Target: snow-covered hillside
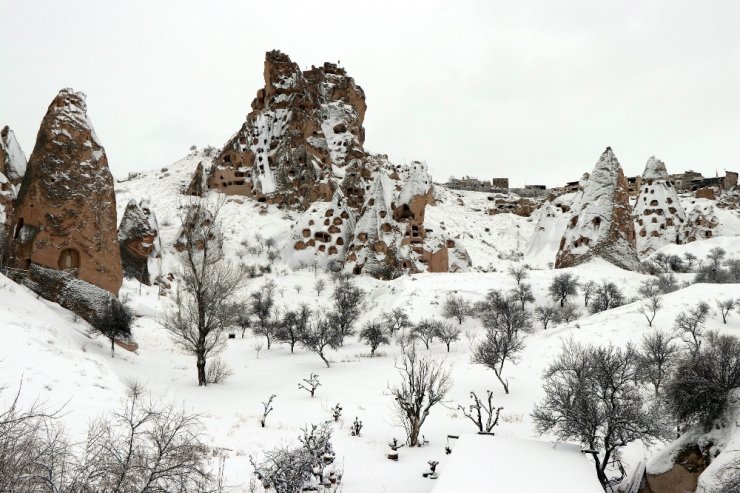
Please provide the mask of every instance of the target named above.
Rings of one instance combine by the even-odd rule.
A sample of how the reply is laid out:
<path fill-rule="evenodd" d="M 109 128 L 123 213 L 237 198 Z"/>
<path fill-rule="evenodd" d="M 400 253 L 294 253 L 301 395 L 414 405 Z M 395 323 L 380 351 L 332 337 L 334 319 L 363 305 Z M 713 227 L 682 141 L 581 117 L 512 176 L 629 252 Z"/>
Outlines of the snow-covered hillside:
<path fill-rule="evenodd" d="M 309 423 L 332 421 L 334 447 L 344 472 L 343 491 L 350 493 L 430 492 L 435 483 L 421 476 L 429 459 L 440 460 L 439 473 L 445 475 L 447 436 L 475 431 L 456 406 L 468 404 L 469 391 L 494 390 L 495 404 L 504 408 L 497 436 L 537 438 L 530 414 L 535 403 L 543 399 L 542 374 L 567 338 L 583 343 L 624 345 L 638 340 L 650 330 L 637 302 L 589 316 L 580 295 L 573 300 L 582 317 L 544 330 L 538 325 L 528 337 L 519 362 L 504 369 L 512 390 L 506 396 L 491 371 L 470 362 L 471 345 L 484 334 L 479 322 L 468 317 L 461 326 L 464 335 L 448 351 L 436 340 L 427 351 L 452 369 L 454 384 L 445 405 L 434 408 L 422 431 L 428 446 L 401 449 L 398 463 L 385 459 L 386 444 L 394 437 L 403 440 L 403 431 L 394 420 L 389 387 L 399 379 L 394 363 L 400 352 L 399 345 L 381 346 L 375 358 L 369 358 L 369 348 L 352 337 L 337 351 L 330 352 L 331 369 L 314 354 L 298 348 L 294 355 L 284 344 L 265 349 L 262 338 L 236 332 L 222 357 L 234 373 L 224 384 L 197 387 L 194 359 L 179 352 L 159 322 L 164 312 L 173 306 L 172 295 L 160 296 L 159 289 L 127 279 L 121 291 L 137 314 L 133 335 L 140 348 L 135 354 L 119 350 L 112 359 L 102 337 L 88 335 L 89 327 L 67 311 L 45 301 L 4 277 L 0 277 L 0 329 L 4 342 L 0 349 L 1 383 L 12 388 L 22 382 L 25 402 L 38 398 L 52 406 L 65 405 L 65 422 L 73 433 L 82 433 L 88 420 L 123 401 L 126 383 L 132 379 L 143 381 L 157 398 L 173 400 L 204 416 L 208 444 L 226 450 L 225 478 L 234 491 L 248 491 L 252 472 L 249 456 L 259 457 L 264 449 L 295 443 L 301 427 Z M 398 307 L 408 311 L 412 320 L 442 316 L 442 301 L 452 292 L 472 302 L 481 300 L 489 289 L 509 290 L 516 285 L 507 268 L 527 264 L 536 306 L 551 303 L 547 290 L 554 276 L 567 272 L 584 282 L 608 280 L 616 283 L 630 300 L 637 297 L 640 284 L 651 276 L 622 269 L 599 259 L 569 269 L 551 269 L 566 219 L 558 204 L 573 197 L 566 195 L 538 210 L 532 217 L 487 213 L 487 194 L 435 188 L 435 204 L 426 208 L 425 228 L 444 231 L 465 247 L 472 261 L 472 273 L 422 273 L 384 282 L 365 275 L 355 279 L 366 294 L 358 326 Z M 261 246 L 270 237 L 281 252 L 292 239 L 289 231 L 301 214 L 236 196 L 228 196 L 220 214 L 225 235 L 224 252 L 233 263 L 271 265 L 271 272 L 249 280 L 240 297 L 260 287 L 269 279 L 275 282 L 277 303 L 281 310 L 305 303 L 316 309 L 330 306 L 332 285 L 328 274 L 308 268 L 293 270 L 284 258 L 270 260 Z M 182 194 L 199 162 L 209 158 L 197 152 L 163 169 L 141 174 L 116 184 L 117 210 L 121 216 L 130 200 L 146 200 L 157 217 L 163 249 L 162 275 L 177 272 L 177 253 L 171 248 L 180 227 L 180 217 L 190 198 Z M 740 285 L 693 284 L 665 296 L 653 326 L 670 330 L 677 313 L 703 299 L 713 307 L 707 328 L 730 334 L 740 334 L 740 315 L 732 313 L 725 325 L 714 309 L 714 299 L 740 293 Z M 682 245 L 667 245 L 660 252 L 681 254 L 691 252 L 703 259 L 712 247 L 719 246 L 740 257 L 740 232 L 733 212 L 717 210 L 723 217 L 723 236 Z M 659 452 L 663 443 L 647 449 L 636 443 L 625 448 L 624 463 L 629 468 Z M 314 399 L 298 388 L 298 382 L 316 372 L 322 382 Z M 265 429 L 259 425 L 263 403 L 272 394 L 277 394 Z M 361 437 L 351 436 L 349 428 L 356 416 L 364 423 Z M 336 424 L 331 419 L 331 408 L 340 403 L 344 411 Z M 325 278 L 328 288 L 316 294 L 316 278 Z M 693 274 L 677 274 L 680 282 L 692 280 Z"/>

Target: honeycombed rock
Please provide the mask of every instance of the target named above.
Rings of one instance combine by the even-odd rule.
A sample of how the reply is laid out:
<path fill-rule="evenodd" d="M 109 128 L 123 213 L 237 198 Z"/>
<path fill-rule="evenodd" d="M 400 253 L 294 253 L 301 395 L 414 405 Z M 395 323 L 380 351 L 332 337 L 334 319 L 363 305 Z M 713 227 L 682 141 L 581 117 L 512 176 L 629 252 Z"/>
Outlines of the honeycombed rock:
<path fill-rule="evenodd" d="M 160 276 L 161 243 L 159 236 L 159 229 L 156 217 L 147 201 L 141 201 L 138 205 L 135 200 L 130 200 L 125 210 L 118 231 L 118 241 L 120 248 L 123 271 L 126 276 L 134 278 L 145 284 L 149 285 Z"/>
<path fill-rule="evenodd" d="M 634 223 L 637 234 L 636 239 L 637 252 L 641 255 L 646 255 L 667 244 L 674 243 L 682 243 L 681 232 L 686 220 L 686 214 L 681 204 L 674 183 L 670 180 L 664 163 L 653 156 L 647 162 L 642 178 L 640 191 L 634 209 Z"/>

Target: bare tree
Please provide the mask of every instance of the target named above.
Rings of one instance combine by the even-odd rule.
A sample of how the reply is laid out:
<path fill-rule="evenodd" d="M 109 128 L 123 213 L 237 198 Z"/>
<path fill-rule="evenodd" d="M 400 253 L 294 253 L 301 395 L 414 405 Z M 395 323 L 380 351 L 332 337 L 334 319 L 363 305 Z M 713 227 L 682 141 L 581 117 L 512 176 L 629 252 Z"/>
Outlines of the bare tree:
<path fill-rule="evenodd" d="M 511 266 L 508 270 L 509 275 L 513 277 L 517 285 L 519 285 L 530 276 L 525 266 Z"/>
<path fill-rule="evenodd" d="M 479 432 L 491 433 L 492 429 L 498 424 L 500 412 L 503 410 L 503 407 L 494 407 L 492 401 L 493 391 L 487 390 L 487 402 L 480 399 L 475 392 L 471 391 L 470 396 L 473 401 L 467 408 L 462 405 L 458 405 L 458 409 L 462 412 L 464 416 L 474 423 L 478 428 Z"/>
<path fill-rule="evenodd" d="M 437 328 L 439 324 L 436 320 L 425 318 L 416 323 L 411 330 L 411 335 L 414 339 L 418 339 L 424 343 L 426 349 L 428 350 L 435 337 L 437 334 Z"/>
<path fill-rule="evenodd" d="M 555 321 L 559 322 L 569 323 L 572 321 L 577 319 L 580 315 L 580 313 L 574 304 L 567 302 L 558 312 Z"/>
<path fill-rule="evenodd" d="M 337 327 L 333 324 L 324 316 L 320 314 L 315 314 L 312 321 L 308 325 L 304 334 L 302 335 L 301 344 L 308 349 L 316 353 L 329 368 L 330 364 L 327 358 L 326 353 L 327 349 L 337 349 L 341 344 L 342 336 Z"/>
<path fill-rule="evenodd" d="M 596 313 L 621 306 L 625 303 L 625 298 L 623 293 L 614 282 L 603 280 L 601 284 L 596 286 L 594 293 L 594 298 L 590 308 L 591 313 Z"/>
<path fill-rule="evenodd" d="M 717 307 L 720 311 L 724 324 L 727 324 L 726 320 L 728 315 L 737 305 L 737 301 L 731 298 L 730 299 L 720 300 L 716 300 Z"/>
<path fill-rule="evenodd" d="M 320 296 L 322 291 L 326 288 L 326 281 L 322 278 L 318 277 L 320 278 L 317 278 L 314 284 L 314 289 L 316 290 L 317 296 Z"/>
<path fill-rule="evenodd" d="M 661 296 L 657 294 L 653 294 L 651 297 L 640 305 L 640 311 L 645 317 L 648 322 L 650 328 L 651 327 L 658 310 L 662 307 L 662 300 Z"/>
<path fill-rule="evenodd" d="M 589 302 L 593 296 L 597 286 L 594 281 L 589 281 L 581 284 L 581 289 L 584 299 L 584 305 L 588 308 Z"/>
<path fill-rule="evenodd" d="M 287 343 L 290 347 L 292 354 L 296 344 L 301 341 L 305 334 L 309 325 L 312 316 L 312 312 L 307 304 L 302 304 L 295 310 L 287 310 L 280 321 L 277 328 L 275 336 L 279 341 Z"/>
<path fill-rule="evenodd" d="M 114 357 L 115 341 L 118 339 L 128 339 L 131 335 L 131 328 L 135 316 L 125 300 L 119 301 L 118 299 L 112 298 L 107 306 L 101 309 L 93 325 L 94 330 L 109 339 L 111 351 L 111 357 Z"/>
<path fill-rule="evenodd" d="M 641 351 L 638 356 L 639 372 L 642 380 L 648 382 L 653 386 L 656 396 L 659 395 L 661 386 L 665 381 L 674 368 L 679 351 L 678 347 L 673 343 L 674 339 L 668 333 L 660 331 L 655 331 L 644 335 L 641 344 Z"/>
<path fill-rule="evenodd" d="M 390 344 L 390 340 L 381 321 L 368 321 L 359 334 L 359 339 L 365 341 L 365 343 L 369 345 L 371 350 L 371 357 L 375 356 L 375 352 L 381 344 Z"/>
<path fill-rule="evenodd" d="M 450 352 L 450 346 L 452 342 L 458 341 L 461 333 L 459 326 L 455 326 L 451 323 L 444 321 L 436 323 L 435 333 L 436 337 L 446 344 L 447 352 Z"/>
<path fill-rule="evenodd" d="M 207 386 L 206 363 L 209 356 L 219 353 L 224 347 L 223 331 L 233 325 L 232 298 L 242 285 L 244 273 L 225 261 L 221 247 L 222 239 L 219 223 L 219 214 L 223 201 L 213 205 L 203 202 L 197 202 L 189 207 L 183 218 L 183 225 L 177 246 L 181 249 L 180 264 L 180 281 L 175 296 L 176 305 L 174 309 L 167 311 L 160 323 L 170 334 L 173 341 L 180 349 L 196 358 L 198 386 Z"/>
<path fill-rule="evenodd" d="M 546 305 L 544 306 L 539 306 L 535 307 L 534 313 L 534 317 L 543 325 L 543 329 L 546 330 L 549 323 L 553 321 L 557 320 L 558 314 L 558 310 L 554 307 L 550 305 Z"/>
<path fill-rule="evenodd" d="M 681 312 L 675 320 L 675 329 L 682 334 L 683 341 L 688 344 L 694 353 L 699 351 L 704 333 L 704 326 L 710 307 L 706 302 L 701 302 L 687 312 Z"/>
<path fill-rule="evenodd" d="M 523 332 L 531 330 L 531 323 L 528 313 L 522 310 L 517 299 L 512 297 L 507 297 L 494 290 L 487 292 L 486 299 L 476 305 L 477 316 L 481 321 L 486 330 L 485 339 L 473 350 L 472 361 L 478 364 L 482 364 L 494 371 L 495 375 L 502 385 L 506 393 L 509 394 L 509 387 L 508 380 L 504 379 L 502 374 L 505 361 L 517 362 L 518 354 L 525 348 Z"/>
<path fill-rule="evenodd" d="M 395 401 L 396 409 L 406 432 L 408 446 L 415 446 L 419 445 L 419 437 L 422 426 L 429 414 L 432 407 L 443 401 L 452 384 L 450 373 L 446 366 L 428 356 L 419 356 L 416 351 L 415 346 L 411 345 L 403 350 L 402 358 L 395 364 L 401 377 L 401 382 L 390 389 Z"/>
<path fill-rule="evenodd" d="M 266 338 L 268 351 L 276 334 L 277 328 L 275 312 L 275 295 L 274 297 L 275 283 L 271 280 L 267 280 L 261 288 L 251 293 L 249 302 L 251 314 L 255 317 L 256 321 L 252 328 L 255 334 Z"/>
<path fill-rule="evenodd" d="M 536 405 L 532 415 L 537 430 L 540 434 L 553 433 L 558 440 L 579 442 L 585 445 L 593 456 L 597 476 L 605 490 L 609 482 L 606 470 L 619 448 L 633 441 L 641 441 L 648 445 L 666 436 L 667 429 L 654 407 L 649 406 L 636 383 L 638 354 L 634 346 L 630 345 L 623 349 L 612 346 L 602 347 L 581 346 L 570 341 L 565 343 L 562 352 L 544 373 L 544 388 L 546 396 L 540 404 Z"/>
<path fill-rule="evenodd" d="M 313 398 L 317 389 L 321 384 L 317 373 L 310 373 L 309 377 L 302 379 L 303 383 L 298 383 L 298 388 L 306 391 L 310 394 L 311 398 Z"/>
<path fill-rule="evenodd" d="M 412 326 L 408 314 L 401 308 L 396 308 L 391 311 L 387 312 L 382 315 L 384 324 L 392 336 L 397 331 L 401 331 Z"/>
<path fill-rule="evenodd" d="M 446 318 L 455 318 L 461 325 L 467 315 L 468 316 L 471 310 L 470 304 L 460 296 L 453 294 L 449 294 L 443 304 L 443 316 Z"/>
<path fill-rule="evenodd" d="M 276 396 L 276 394 L 272 394 L 266 402 L 262 402 L 263 408 L 263 414 L 260 422 L 263 429 L 266 425 L 266 420 L 268 416 L 273 410 L 272 403 Z"/>
<path fill-rule="evenodd" d="M 329 316 L 330 323 L 336 328 L 340 338 L 340 346 L 345 336 L 353 335 L 353 328 L 360 314 L 360 305 L 365 292 L 349 280 L 343 280 L 338 283 L 334 291 L 332 298 L 334 303 L 333 310 Z"/>
<path fill-rule="evenodd" d="M 534 302 L 535 300 L 532 290 L 531 284 L 527 283 L 519 283 L 516 288 L 512 290 L 512 294 L 518 299 L 521 304 L 522 311 L 526 309 L 526 303 Z"/>
<path fill-rule="evenodd" d="M 558 302 L 559 300 L 561 308 L 563 307 L 569 297 L 577 295 L 578 285 L 578 278 L 569 273 L 564 273 L 555 276 L 548 289 L 553 301 Z"/>

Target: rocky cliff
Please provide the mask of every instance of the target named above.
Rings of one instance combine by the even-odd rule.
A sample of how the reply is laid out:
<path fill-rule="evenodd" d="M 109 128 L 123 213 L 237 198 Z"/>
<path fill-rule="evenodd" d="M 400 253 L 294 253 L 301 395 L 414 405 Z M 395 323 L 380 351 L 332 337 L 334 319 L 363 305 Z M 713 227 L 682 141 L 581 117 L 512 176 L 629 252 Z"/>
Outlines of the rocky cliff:
<path fill-rule="evenodd" d="M 145 284 L 150 285 L 161 275 L 161 241 L 159 235 L 159 228 L 155 214 L 151 209 L 147 201 L 142 201 L 137 204 L 135 200 L 131 200 L 126 208 L 118 230 L 118 241 L 120 248 L 123 271 L 126 276 L 134 278 Z"/>
<path fill-rule="evenodd" d="M 15 197 L 17 197 L 18 189 L 25 173 L 27 164 L 25 155 L 19 145 L 12 130 L 6 125 L 0 132 L 0 266 L 5 262 L 12 221 Z"/>
<path fill-rule="evenodd" d="M 88 118 L 85 94 L 64 88 L 53 100 L 42 122 L 18 195 L 14 217 L 13 242 L 13 261 L 16 268 L 29 272 L 31 265 L 71 272 L 79 279 L 117 295 L 122 282 L 122 274 L 119 248 L 116 235 L 116 209 L 112 179 L 105 151 Z"/>
<path fill-rule="evenodd" d="M 572 205 L 571 216 L 560 244 L 555 263 L 556 268 L 569 267 L 586 262 L 595 257 L 599 257 L 628 270 L 640 269 L 636 252 L 635 231 L 632 219 L 632 209 L 629 203 L 628 186 L 621 166 L 611 148 L 607 147 L 596 164 L 581 193 Z"/>

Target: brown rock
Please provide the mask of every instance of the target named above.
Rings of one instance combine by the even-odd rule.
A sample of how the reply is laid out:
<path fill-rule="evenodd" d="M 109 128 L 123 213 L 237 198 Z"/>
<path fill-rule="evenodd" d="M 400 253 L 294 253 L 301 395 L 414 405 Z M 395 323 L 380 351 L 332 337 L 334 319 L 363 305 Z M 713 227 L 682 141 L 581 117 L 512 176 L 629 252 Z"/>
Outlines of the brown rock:
<path fill-rule="evenodd" d="M 18 196 L 14 221 L 13 246 L 14 263 L 16 268 L 27 270 L 34 264 L 48 268 L 73 272 L 78 278 L 117 295 L 122 282 L 122 270 L 116 232 L 116 209 L 112 177 L 108 167 L 106 154 L 89 121 L 84 94 L 64 88 L 52 102 L 42 122 Z"/>
<path fill-rule="evenodd" d="M 157 220 L 148 203 L 143 201 L 138 205 L 135 200 L 131 200 L 126 207 L 118 232 L 118 241 L 120 248 L 123 271 L 126 276 L 134 278 L 145 284 L 149 285 L 160 276 L 159 264 L 161 257 L 161 250 Z"/>
<path fill-rule="evenodd" d="M 195 196 L 202 197 L 205 191 L 206 187 L 206 178 L 204 169 L 203 162 L 199 162 L 199 163 L 189 185 L 185 191 L 185 194 Z"/>
<path fill-rule="evenodd" d="M 713 200 L 716 200 L 716 195 L 714 189 L 710 187 L 704 187 L 696 190 L 695 195 L 696 198 L 701 198 Z"/>

